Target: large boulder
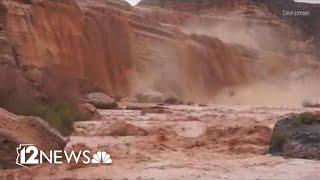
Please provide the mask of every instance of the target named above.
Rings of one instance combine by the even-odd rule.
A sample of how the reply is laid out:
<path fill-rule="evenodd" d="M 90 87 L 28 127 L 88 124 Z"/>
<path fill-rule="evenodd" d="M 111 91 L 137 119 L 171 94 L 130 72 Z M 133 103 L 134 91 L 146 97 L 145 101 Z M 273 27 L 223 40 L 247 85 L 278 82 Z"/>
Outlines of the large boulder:
<path fill-rule="evenodd" d="M 58 131 L 50 127 L 48 123 L 41 119 L 36 117 L 24 116 L 18 116 L 0 108 L 0 169 L 4 169 L 18 167 L 15 165 L 16 159 L 16 149 L 19 144 L 33 144 L 40 149 L 44 151 L 59 149 L 64 149 L 66 143 L 65 138 L 60 135 Z"/>
<path fill-rule="evenodd" d="M 81 114 L 84 119 L 89 120 L 96 119 L 100 119 L 101 117 L 101 116 L 98 111 L 92 104 L 88 103 L 82 103 L 84 104 L 79 104 L 78 106 L 78 110 L 80 114 Z"/>
<path fill-rule="evenodd" d="M 184 103 L 179 99 L 179 97 L 173 93 L 162 93 L 157 91 L 151 90 L 146 90 L 148 91 L 141 92 L 137 94 L 136 95 L 137 102 L 142 103 L 156 103 L 173 104 L 180 104 Z"/>
<path fill-rule="evenodd" d="M 161 93 L 156 91 L 150 90 L 146 90 L 146 91 L 138 93 L 137 95 L 136 93 L 136 98 L 139 103 L 162 103 L 164 100 L 164 95 Z"/>
<path fill-rule="evenodd" d="M 273 134 L 271 142 L 270 153 L 287 157 L 299 158 L 312 159 L 320 159 L 320 113 L 303 113 L 298 115 L 294 115 L 290 117 L 285 118 L 277 122 L 273 131 Z"/>
<path fill-rule="evenodd" d="M 115 99 L 103 93 L 99 92 L 96 92 L 88 94 L 86 98 L 88 103 L 92 104 L 94 106 L 99 109 L 112 109 L 117 108 L 117 103 Z"/>
<path fill-rule="evenodd" d="M 166 95 L 165 93 L 164 102 L 165 104 L 169 104 L 176 105 L 185 103 L 176 95 L 177 94 L 172 93 L 167 93 Z"/>

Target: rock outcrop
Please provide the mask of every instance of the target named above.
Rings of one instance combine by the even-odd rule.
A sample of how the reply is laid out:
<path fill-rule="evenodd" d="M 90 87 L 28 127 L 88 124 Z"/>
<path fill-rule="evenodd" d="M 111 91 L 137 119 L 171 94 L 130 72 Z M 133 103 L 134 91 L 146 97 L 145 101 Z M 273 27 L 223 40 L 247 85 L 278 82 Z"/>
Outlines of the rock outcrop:
<path fill-rule="evenodd" d="M 16 150 L 19 144 L 34 144 L 40 149 L 46 152 L 53 149 L 62 149 L 65 147 L 66 143 L 65 139 L 54 129 L 50 127 L 48 123 L 41 119 L 36 117 L 17 116 L 3 109 L 0 109 L 0 169 L 3 169 L 17 167 L 15 163 L 16 155 L 17 157 Z"/>
<path fill-rule="evenodd" d="M 142 0 L 139 4 L 139 6 L 154 7 L 159 7 L 185 13 L 189 13 L 202 16 L 206 18 L 205 23 L 207 23 L 218 17 L 226 17 L 230 16 L 234 19 L 235 17 L 243 19 L 243 18 L 247 18 L 251 19 L 250 23 L 268 23 L 268 26 L 279 28 L 284 25 L 289 25 L 293 29 L 294 33 L 291 37 L 293 40 L 296 35 L 300 39 L 311 39 L 313 44 L 320 48 L 319 39 L 319 34 L 320 28 L 319 24 L 320 16 L 320 5 L 316 4 L 298 3 L 291 0 L 284 0 L 280 1 L 274 0 L 226 0 L 222 1 L 200 0 L 168 0 L 164 1 L 160 0 Z M 305 12 L 305 14 L 295 15 L 286 15 L 287 11 L 296 11 Z M 183 22 L 190 18 L 190 16 L 185 18 Z M 282 35 L 286 36 L 286 32 Z M 318 53 L 316 50 L 314 53 Z"/>
<path fill-rule="evenodd" d="M 314 41 L 317 45 L 319 47 L 319 43 L 320 37 L 319 33 L 320 29 L 320 26 L 318 22 L 320 21 L 320 5 L 318 4 L 296 3 L 294 1 L 290 0 L 278 1 L 273 1 L 263 0 L 260 2 L 262 2 L 268 6 L 271 12 L 279 17 L 284 20 L 288 22 L 293 26 L 297 28 L 307 35 L 308 35 L 314 38 Z M 284 11 L 304 11 L 308 13 L 308 15 L 294 16 L 290 16 L 284 15 Z"/>
<path fill-rule="evenodd" d="M 22 1 L 10 1 L 2 1 L 2 6 L 6 7 L 5 22 L 6 26 L 5 31 L 10 44 L 15 47 L 15 51 L 18 56 L 20 66 L 26 69 L 36 69 L 40 71 L 43 76 L 40 80 L 39 84 L 45 86 L 45 81 L 50 79 L 45 79 L 51 77 L 60 81 L 67 79 L 65 77 L 78 81 L 94 81 L 103 89 L 109 91 L 116 91 L 120 93 L 126 91 L 124 87 L 128 87 L 128 75 L 133 64 L 132 53 L 131 33 L 127 19 L 120 13 L 112 13 L 117 11 L 114 6 L 118 7 L 120 3 L 116 4 L 112 1 L 105 7 L 93 7 L 85 1 L 81 1 L 82 4 L 72 1 L 33 1 L 29 4 Z M 64 87 L 61 84 L 59 88 Z"/>
<path fill-rule="evenodd" d="M 211 10 L 220 8 L 221 9 L 226 9 L 239 8 L 239 6 L 248 6 L 254 3 L 250 0 L 226 0 L 222 1 L 202 0 L 164 0 L 166 1 L 160 0 L 142 0 L 139 4 L 139 6 L 155 6 L 165 8 L 169 8 L 174 10 L 192 13 L 202 13 L 207 12 Z"/>
<path fill-rule="evenodd" d="M 117 104 L 115 99 L 103 93 L 99 92 L 96 92 L 88 94 L 86 98 L 87 102 L 91 104 L 95 107 L 101 109 L 113 109 L 117 107 Z"/>
<path fill-rule="evenodd" d="M 280 120 L 275 126 L 272 137 L 270 151 L 273 154 L 280 155 L 288 157 L 297 158 L 316 159 L 320 159 L 320 115 L 316 113 L 304 113 L 299 115 L 295 115 L 291 117 Z"/>
<path fill-rule="evenodd" d="M 136 96 L 137 102 L 144 103 L 160 103 L 164 102 L 164 95 L 162 93 L 153 91 L 151 90 L 147 91 L 141 93 L 138 93 Z"/>
<path fill-rule="evenodd" d="M 95 1 L 28 1 L 5 0 L 1 2 L 1 47 L 0 60 L 11 64 L 12 69 L 27 82 L 26 86 L 44 96 L 39 99 L 60 96 L 79 96 L 86 93 L 99 90 L 115 96 L 127 96 L 144 90 L 148 88 L 163 92 L 172 92 L 183 98 L 206 100 L 208 96 L 211 97 L 222 87 L 228 84 L 236 84 L 248 81 L 253 75 L 248 69 L 252 64 L 242 61 L 242 57 L 228 45 L 216 39 L 209 39 L 205 42 L 185 34 L 178 29 L 163 25 L 156 21 L 145 18 L 143 11 L 132 8 L 125 3 L 109 0 L 105 2 Z M 3 104 L 6 108 L 9 100 L 4 100 Z M 7 86 L 5 82 L 1 83 L 1 88 Z M 198 60 L 201 53 L 201 61 Z"/>
<path fill-rule="evenodd" d="M 4 88 L 9 86 L 7 81 L 0 81 L 0 105 L 14 111 L 14 104 L 28 104 L 32 100 L 36 102 L 59 97 L 77 98 L 91 92 L 104 92 L 115 97 L 122 97 L 131 96 L 149 89 L 165 94 L 174 93 L 184 101 L 203 102 L 210 102 L 223 88 L 245 84 L 256 80 L 265 79 L 275 75 L 283 74 L 302 65 L 295 65 L 291 60 L 296 48 L 291 48 L 292 44 L 302 45 L 302 51 L 313 48 L 313 41 L 308 49 L 304 42 L 294 38 L 295 34 L 288 24 L 272 14 L 267 5 L 260 5 L 262 1 L 257 2 L 248 0 L 234 1 L 203 1 L 199 5 L 199 1 L 161 1 L 165 5 L 142 7 L 132 7 L 123 1 L 108 0 L 104 1 L 90 1 L 86 0 L 64 1 L 57 0 L 51 1 L 40 0 L 34 1 L 6 0 L 0 2 L 0 41 L 1 45 L 0 56 L 1 68 L 9 68 L 9 72 L 1 71 L 1 77 L 8 77 L 10 72 L 14 72 L 13 80 L 24 83 L 17 83 L 9 90 Z M 203 27 L 203 25 L 212 25 L 223 29 L 215 29 L 213 34 L 192 29 L 192 27 Z M 27 89 L 31 91 L 31 96 L 25 97 L 18 89 Z M 171 7 L 173 3 L 178 11 L 169 11 L 161 7 Z M 233 16 L 224 17 L 222 12 L 229 14 L 234 12 Z M 16 97 L 13 101 L 6 97 Z M 225 27 L 234 31 L 225 31 Z M 244 31 L 235 32 L 238 28 Z M 147 3 L 159 2 L 151 0 Z M 201 10 L 195 13 L 194 9 Z M 264 40 L 260 40 L 263 34 Z M 183 8 L 189 9 L 184 12 Z"/>

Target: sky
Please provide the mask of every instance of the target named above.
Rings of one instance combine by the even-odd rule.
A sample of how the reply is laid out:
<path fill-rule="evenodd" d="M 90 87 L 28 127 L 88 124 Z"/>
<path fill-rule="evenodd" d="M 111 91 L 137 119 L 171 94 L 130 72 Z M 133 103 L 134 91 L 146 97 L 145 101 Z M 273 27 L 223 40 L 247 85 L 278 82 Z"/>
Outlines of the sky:
<path fill-rule="evenodd" d="M 133 6 L 137 4 L 140 0 L 125 0 L 128 2 L 132 5 L 133 5 Z"/>
<path fill-rule="evenodd" d="M 320 0 L 294 0 L 297 2 L 304 2 L 316 4 L 320 4 Z"/>
<path fill-rule="evenodd" d="M 320 0 L 294 0 L 297 2 L 305 2 L 309 3 L 320 4 Z M 140 0 L 125 0 L 128 1 L 132 6 L 133 4 L 133 6 L 137 4 Z"/>

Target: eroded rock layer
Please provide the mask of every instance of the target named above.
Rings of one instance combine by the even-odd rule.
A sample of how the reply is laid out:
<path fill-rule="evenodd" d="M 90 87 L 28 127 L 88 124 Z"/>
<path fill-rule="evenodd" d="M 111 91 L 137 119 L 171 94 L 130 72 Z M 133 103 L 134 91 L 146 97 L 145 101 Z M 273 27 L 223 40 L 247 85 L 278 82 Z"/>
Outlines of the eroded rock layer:
<path fill-rule="evenodd" d="M 242 57 L 228 45 L 217 39 L 186 35 L 178 29 L 165 26 L 156 21 L 145 19 L 143 15 L 126 4 L 118 1 L 20 1 L 6 0 L 1 2 L 1 58 L 1 62 L 6 62 L 15 73 L 14 79 L 20 76 L 29 88 L 42 94 L 41 99 L 51 96 L 76 96 L 81 93 L 95 89 L 99 89 L 115 96 L 126 96 L 147 88 L 168 92 L 173 92 L 183 97 L 191 96 L 204 97 L 213 96 L 218 89 L 228 84 L 235 84 L 248 80 L 252 73 L 246 70 L 251 64 L 243 61 Z M 3 104 L 7 105 L 9 101 L 4 94 Z M 8 86 L 4 80 L 2 87 Z"/>
<path fill-rule="evenodd" d="M 285 0 L 281 1 L 273 0 L 217 0 L 213 1 L 209 0 L 168 0 L 164 1 L 160 0 L 142 0 L 139 4 L 139 6 L 154 7 L 159 7 L 174 10 L 180 12 L 195 14 L 204 16 L 213 15 L 216 17 L 227 16 L 238 14 L 239 10 L 241 11 L 240 16 L 252 17 L 262 23 L 267 21 L 270 26 L 282 25 L 276 22 L 278 18 L 281 22 L 291 26 L 295 32 L 294 36 L 300 36 L 299 38 L 307 39 L 311 38 L 314 44 L 319 48 L 319 34 L 320 28 L 319 24 L 320 16 L 320 6 L 317 4 L 297 3 L 292 0 Z M 291 12 L 297 12 L 301 14 L 295 15 L 289 14 Z M 203 21 L 206 21 L 204 22 L 208 23 L 208 19 Z"/>
<path fill-rule="evenodd" d="M 1 68 L 5 68 L 3 77 L 7 77 L 9 72 L 14 81 L 1 80 L 0 98 L 2 106 L 13 109 L 14 104 L 29 104 L 31 100 L 36 101 L 45 101 L 49 98 L 56 97 L 76 98 L 89 92 L 102 91 L 112 96 L 121 97 L 129 96 L 145 90 L 154 90 L 163 93 L 173 93 L 185 101 L 193 101 L 206 102 L 211 101 L 221 89 L 244 84 L 260 79 L 264 79 L 281 73 L 285 73 L 300 66 L 292 62 L 297 53 L 291 53 L 300 48 L 302 53 L 312 54 L 314 49 L 313 42 L 295 39 L 295 31 L 275 16 L 264 6 L 258 6 L 257 3 L 245 0 L 241 1 L 206 2 L 202 4 L 174 2 L 175 6 L 197 8 L 201 10 L 200 15 L 189 11 L 179 12 L 170 11 L 156 7 L 132 7 L 123 1 L 110 0 L 106 1 L 90 1 L 86 0 L 64 1 L 57 0 L 53 1 L 39 0 L 26 1 L 14 0 L 5 0 L 0 3 L 1 12 L 0 16 Z M 194 26 L 204 28 L 203 24 L 217 29 L 211 29 L 214 33 L 205 33 L 200 29 L 194 29 Z M 221 11 L 236 12 L 231 16 L 225 17 L 221 15 Z M 244 29 L 238 32 L 227 31 L 224 28 L 233 29 Z M 16 89 L 22 89 L 32 95 L 24 97 L 22 91 Z M 260 39 L 263 33 L 264 40 Z M 14 100 L 10 99 L 14 95 Z"/>

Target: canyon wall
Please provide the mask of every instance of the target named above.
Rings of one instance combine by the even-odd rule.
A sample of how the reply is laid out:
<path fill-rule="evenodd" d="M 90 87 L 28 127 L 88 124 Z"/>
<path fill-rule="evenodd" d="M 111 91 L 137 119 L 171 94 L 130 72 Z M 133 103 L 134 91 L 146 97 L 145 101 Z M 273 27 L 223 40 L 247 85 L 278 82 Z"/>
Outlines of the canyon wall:
<path fill-rule="evenodd" d="M 102 91 L 112 96 L 126 97 L 150 90 L 175 94 L 186 101 L 209 102 L 223 89 L 246 84 L 275 75 L 283 74 L 297 67 L 290 59 L 289 53 L 296 50 L 289 46 L 294 40 L 294 32 L 291 27 L 279 18 L 272 15 L 267 6 L 259 6 L 254 2 L 246 0 L 238 1 L 204 1 L 200 4 L 193 1 L 163 1 L 155 6 L 132 7 L 124 1 L 78 0 L 69 1 L 57 0 L 52 1 L 42 0 L 3 0 L 0 4 L 0 62 L 1 74 L 0 105 L 8 108 L 23 104 L 29 105 L 31 101 L 39 102 L 45 102 L 49 99 L 60 98 L 78 99 L 87 93 L 94 91 Z M 167 6 L 166 2 L 182 11 L 174 11 L 161 8 Z M 238 30 L 235 26 L 242 27 L 243 32 L 230 30 Z M 205 25 L 211 26 L 206 28 L 200 29 Z M 225 17 L 222 12 L 227 12 Z M 144 1 L 151 3 L 156 1 Z M 297 43 L 303 44 L 303 40 Z M 264 40 L 260 39 L 263 34 Z M 230 16 L 231 11 L 235 13 Z"/>
<path fill-rule="evenodd" d="M 124 2 L 114 1 L 37 1 L 3 0 L 1 4 L 1 62 L 5 62 L 6 68 L 13 72 L 12 81 L 17 82 L 12 85 L 10 90 L 3 92 L 2 105 L 14 104 L 18 101 L 12 101 L 8 95 L 25 94 L 21 92 L 17 93 L 22 86 L 28 88 L 28 98 L 44 101 L 49 98 L 58 96 L 77 97 L 84 93 L 99 90 L 114 96 L 126 97 L 135 93 L 147 90 L 154 90 L 166 93 L 174 93 L 183 98 L 193 100 L 213 97 L 217 90 L 225 86 L 249 81 L 252 72 L 246 70 L 251 64 L 243 61 L 241 55 L 230 46 L 216 39 L 186 35 L 178 29 L 166 26 L 156 21 L 146 18 Z M 9 82 L 2 80 L 1 90 L 7 87 Z M 4 70 L 2 77 L 9 77 Z"/>
<path fill-rule="evenodd" d="M 132 57 L 132 44 L 131 31 L 127 19 L 112 8 L 120 5 L 111 3 L 105 9 L 98 9 L 94 10 L 90 9 L 90 5 L 83 7 L 78 3 L 74 1 L 1 1 L 1 33 L 2 37 L 1 46 L 1 58 L 0 62 L 3 62 L 1 68 L 6 68 L 1 71 L 1 97 L 1 104 L 10 109 L 15 108 L 20 104 L 30 104 L 30 101 L 44 101 L 50 98 L 76 98 L 83 92 L 97 90 L 113 93 L 112 95 L 122 95 L 130 92 L 130 79 L 133 75 L 134 60 Z M 18 98 L 17 93 L 24 97 Z M 124 3 L 123 8 L 129 8 Z M 19 89 L 28 89 L 29 91 L 24 91 Z"/>
<path fill-rule="evenodd" d="M 173 10 L 186 12 L 193 13 L 202 13 L 213 10 L 214 9 L 222 9 L 226 10 L 227 9 L 238 8 L 241 6 L 248 6 L 252 4 L 253 3 L 249 0 L 213 0 L 215 1 L 209 0 L 143 0 L 137 5 L 142 6 L 157 6 L 157 7 L 173 9 Z"/>
<path fill-rule="evenodd" d="M 139 4 L 139 6 L 146 7 L 159 7 L 184 13 L 198 15 L 198 16 L 190 18 L 191 17 L 184 18 L 183 24 L 191 20 L 192 20 L 191 24 L 196 23 L 202 27 L 201 22 L 205 22 L 205 25 L 215 25 L 221 22 L 217 23 L 217 19 L 224 21 L 231 18 L 234 19 L 245 18 L 250 20 L 246 22 L 247 29 L 252 24 L 259 24 L 266 25 L 270 30 L 270 27 L 281 33 L 283 33 L 276 38 L 281 38 L 281 41 L 272 44 L 280 44 L 287 39 L 301 41 L 309 41 L 318 48 L 320 47 L 319 40 L 319 36 L 320 26 L 318 22 L 320 21 L 320 5 L 316 4 L 297 3 L 292 0 L 284 0 L 280 1 L 274 0 L 217 0 L 213 1 L 209 0 L 142 0 Z M 293 15 L 290 16 L 283 13 L 287 11 L 304 11 L 310 14 L 306 15 L 295 16 Z M 316 50 L 312 53 L 317 53 L 317 59 L 319 59 L 319 54 Z M 239 26 L 237 22 L 232 22 L 228 20 L 232 23 L 236 23 L 235 27 Z M 288 43 L 283 45 L 288 47 Z M 197 19 L 201 16 L 202 20 Z M 168 19 L 166 23 L 171 22 Z M 243 29 L 243 27 L 237 29 Z"/>
<path fill-rule="evenodd" d="M 147 17 L 157 19 L 163 24 L 179 27 L 185 34 L 191 34 L 204 35 L 208 37 L 219 38 L 224 44 L 228 43 L 235 47 L 246 60 L 252 64 L 248 66 L 253 72 L 253 76 L 259 78 L 248 83 L 240 83 L 240 87 L 228 84 L 222 90 L 218 88 L 218 92 L 211 102 L 222 104 L 266 105 L 271 106 L 286 105 L 301 106 L 302 102 L 312 99 L 319 99 L 317 82 L 319 81 L 319 43 L 318 38 L 319 34 L 320 6 L 303 3 L 297 3 L 291 0 L 276 1 L 269 0 L 175 0 L 143 0 L 137 5 L 143 9 L 154 9 L 154 11 L 149 12 Z M 306 16 L 287 16 L 283 14 L 283 10 L 290 11 L 308 11 L 310 14 Z M 172 18 L 177 16 L 181 18 Z M 248 68 L 244 71 L 248 72 Z"/>
<path fill-rule="evenodd" d="M 97 83 L 99 87 L 106 91 L 115 91 L 121 94 L 128 92 L 129 84 L 128 78 L 131 74 L 130 70 L 133 64 L 131 41 L 131 34 L 127 19 L 120 14 L 109 12 L 104 12 L 85 10 L 73 1 L 35 1 L 30 4 L 26 4 L 22 1 L 3 1 L 7 9 L 6 26 L 7 34 L 11 44 L 15 48 L 17 64 L 30 75 L 32 80 L 42 83 L 40 79 L 32 79 L 42 77 L 31 77 L 40 70 L 40 74 L 47 73 L 54 73 L 54 76 L 60 76 L 59 81 L 64 79 L 83 80 Z M 63 88 L 64 84 L 57 88 Z"/>

